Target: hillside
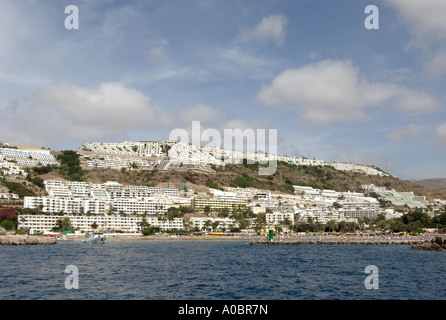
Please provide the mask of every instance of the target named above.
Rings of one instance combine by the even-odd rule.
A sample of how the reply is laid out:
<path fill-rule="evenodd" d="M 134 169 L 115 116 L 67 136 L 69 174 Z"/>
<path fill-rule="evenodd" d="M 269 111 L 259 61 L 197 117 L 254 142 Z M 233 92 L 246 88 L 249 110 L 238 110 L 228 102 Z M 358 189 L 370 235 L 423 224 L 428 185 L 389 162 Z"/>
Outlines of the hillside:
<path fill-rule="evenodd" d="M 42 180 L 79 180 L 94 183 L 103 183 L 109 181 L 116 181 L 125 185 L 141 185 L 178 187 L 177 183 L 186 183 L 186 188 L 205 193 L 209 188 L 234 187 L 250 187 L 268 190 L 275 192 L 294 193 L 293 185 L 302 185 L 322 189 L 329 189 L 339 191 L 354 191 L 363 192 L 361 185 L 370 183 L 399 191 L 412 191 L 417 195 L 425 195 L 429 201 L 435 198 L 446 199 L 446 190 L 432 190 L 422 185 L 390 176 L 386 177 L 367 175 L 356 173 L 340 171 L 328 166 L 300 166 L 290 165 L 284 162 L 279 162 L 275 173 L 270 176 L 258 175 L 258 164 L 250 164 L 230 165 L 223 167 L 212 166 L 216 173 L 210 173 L 197 170 L 184 169 L 144 171 L 136 170 L 118 170 L 97 168 L 83 171 L 77 164 L 73 165 L 78 169 L 74 170 L 63 167 L 40 171 L 30 170 L 31 174 L 26 181 L 14 181 L 25 183 L 27 188 L 33 191 L 36 195 L 44 193 Z"/>
<path fill-rule="evenodd" d="M 434 179 L 426 179 L 414 181 L 414 183 L 415 183 L 424 187 L 428 188 L 428 189 L 437 191 L 446 192 L 446 178 L 436 178 Z"/>

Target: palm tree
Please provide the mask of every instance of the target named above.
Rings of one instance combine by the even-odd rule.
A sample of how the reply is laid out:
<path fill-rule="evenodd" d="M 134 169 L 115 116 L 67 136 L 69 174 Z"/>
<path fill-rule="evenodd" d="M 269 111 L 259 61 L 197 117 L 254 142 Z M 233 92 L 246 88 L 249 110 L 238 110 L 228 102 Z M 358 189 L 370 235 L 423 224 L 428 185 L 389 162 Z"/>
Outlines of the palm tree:
<path fill-rule="evenodd" d="M 206 220 L 204 225 L 207 231 L 209 229 L 212 224 L 212 221 L 210 220 Z"/>
<path fill-rule="evenodd" d="M 326 224 L 326 225 L 328 228 L 329 231 L 331 228 L 331 232 L 334 232 L 335 227 L 336 229 L 337 223 L 333 220 L 329 220 Z"/>
<path fill-rule="evenodd" d="M 148 228 L 150 225 L 147 221 L 145 217 L 143 217 L 141 221 L 137 223 L 138 226 L 140 231 Z"/>
<path fill-rule="evenodd" d="M 290 224 L 291 226 L 291 221 L 287 216 L 282 222 L 282 224 L 288 228 L 289 228 Z"/>
<path fill-rule="evenodd" d="M 217 230 L 218 226 L 220 223 L 219 221 L 214 221 L 212 224 L 212 230 Z"/>

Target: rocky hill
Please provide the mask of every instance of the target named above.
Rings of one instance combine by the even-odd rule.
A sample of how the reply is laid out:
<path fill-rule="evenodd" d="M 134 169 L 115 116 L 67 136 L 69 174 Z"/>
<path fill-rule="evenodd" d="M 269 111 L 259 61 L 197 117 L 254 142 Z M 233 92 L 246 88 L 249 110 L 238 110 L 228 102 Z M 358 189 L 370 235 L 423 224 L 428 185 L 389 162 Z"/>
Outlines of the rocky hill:
<path fill-rule="evenodd" d="M 425 195 L 429 201 L 436 198 L 446 199 L 446 190 L 438 189 L 430 189 L 423 184 L 403 180 L 390 176 L 369 175 L 347 171 L 338 170 L 330 166 L 318 166 L 296 165 L 281 161 L 277 162 L 277 169 L 274 174 L 267 176 L 259 174 L 259 163 L 219 166 L 212 165 L 212 172 L 180 167 L 167 170 L 141 170 L 129 168 L 120 170 L 99 168 L 87 169 L 76 151 L 67 151 L 54 153 L 61 166 L 49 166 L 27 169 L 28 175 L 26 179 L 21 176 L 14 178 L 8 176 L 0 185 L 4 189 L 16 193 L 22 197 L 28 195 L 45 195 L 43 180 L 69 180 L 84 181 L 94 183 L 103 183 L 109 181 L 116 181 L 125 185 L 142 185 L 170 187 L 178 187 L 178 183 L 185 184 L 187 188 L 200 192 L 206 191 L 210 188 L 233 187 L 248 187 L 286 193 L 294 193 L 293 185 L 309 186 L 320 189 L 327 189 L 339 191 L 354 191 L 363 192 L 361 185 L 371 183 L 401 192 L 412 191 L 417 195 Z"/>
<path fill-rule="evenodd" d="M 434 179 L 426 179 L 414 181 L 414 183 L 418 184 L 431 190 L 441 191 L 442 192 L 446 192 L 446 178 L 438 178 Z"/>
<path fill-rule="evenodd" d="M 446 199 L 446 191 L 429 189 L 419 184 L 409 181 L 402 180 L 391 176 L 382 176 L 366 175 L 359 173 L 340 171 L 328 166 L 297 166 L 288 164 L 284 162 L 279 162 L 275 173 L 269 176 L 259 175 L 258 170 L 259 166 L 255 164 L 228 165 L 224 167 L 213 166 L 214 173 L 204 172 L 199 170 L 181 169 L 145 171 L 135 170 L 120 170 L 96 168 L 82 171 L 82 174 L 76 174 L 75 177 L 83 181 L 94 183 L 103 183 L 107 181 L 116 181 L 125 185 L 142 185 L 170 187 L 177 187 L 179 183 L 186 184 L 187 188 L 200 192 L 206 192 L 208 188 L 235 187 L 249 187 L 287 193 L 294 193 L 293 185 L 302 185 L 322 189 L 329 189 L 339 191 L 354 191 L 363 192 L 361 185 L 370 183 L 399 191 L 412 191 L 417 195 L 425 195 L 430 200 L 435 198 Z M 37 174 L 31 170 L 31 176 L 25 183 L 28 189 L 32 190 L 36 195 L 45 191 L 28 180 L 35 181 L 36 176 L 43 180 L 70 180 L 72 179 L 57 168 L 48 172 Z"/>

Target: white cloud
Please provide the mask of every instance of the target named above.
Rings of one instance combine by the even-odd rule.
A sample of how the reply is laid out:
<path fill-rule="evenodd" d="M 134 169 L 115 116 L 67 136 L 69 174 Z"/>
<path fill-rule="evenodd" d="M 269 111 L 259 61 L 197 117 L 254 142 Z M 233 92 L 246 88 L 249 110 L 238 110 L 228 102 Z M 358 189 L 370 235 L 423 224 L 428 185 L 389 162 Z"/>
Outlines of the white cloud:
<path fill-rule="evenodd" d="M 158 120 L 155 109 L 149 104 L 150 98 L 142 92 L 135 89 L 125 87 L 124 85 L 114 82 L 100 84 L 99 88 L 95 90 L 70 84 L 65 84 L 57 83 L 48 85 L 39 90 L 35 97 L 37 104 L 57 112 L 61 112 L 66 115 L 68 119 L 74 123 L 85 124 L 89 124 L 97 126 L 116 126 L 122 128 L 126 128 L 139 127 L 148 124 L 156 124 Z"/>
<path fill-rule="evenodd" d="M 252 41 L 262 43 L 266 43 L 271 41 L 275 43 L 280 46 L 283 44 L 285 37 L 285 27 L 287 23 L 287 19 L 283 15 L 279 14 L 271 15 L 263 17 L 262 21 L 253 28 L 251 29 L 242 31 L 239 35 L 239 40 L 246 42 L 250 42 Z"/>
<path fill-rule="evenodd" d="M 130 132 L 145 131 L 151 128 L 165 128 L 173 124 L 172 117 L 155 106 L 151 105 L 149 96 L 138 90 L 124 86 L 119 82 L 102 83 L 98 88 L 92 89 L 65 83 L 54 83 L 43 87 L 32 96 L 25 99 L 14 99 L 0 107 L 0 113 L 4 115 L 4 120 L 0 128 L 1 132 L 5 133 L 3 138 L 16 143 L 41 144 L 54 147 L 59 145 L 82 141 L 100 141 L 112 139 L 124 139 Z"/>
<path fill-rule="evenodd" d="M 425 0 L 421 1 L 417 0 L 390 0 L 385 2 L 394 7 L 398 12 L 401 19 L 410 27 L 417 37 L 417 41 L 437 41 L 446 39 L 446 19 L 444 18 L 446 14 L 446 1 L 442 0 Z"/>
<path fill-rule="evenodd" d="M 423 51 L 423 60 L 425 72 L 431 76 L 437 77 L 446 73 L 446 48 L 445 44 L 446 36 L 446 5 L 446 1 L 442 0 L 390 0 L 385 3 L 389 4 L 395 8 L 398 14 L 400 20 L 413 34 L 414 38 L 409 45 L 417 47 Z"/>
<path fill-rule="evenodd" d="M 387 137 L 394 141 L 401 141 L 406 139 L 420 136 L 422 133 L 421 129 L 416 125 L 414 124 L 408 124 L 407 126 L 402 128 L 391 131 L 386 134 Z"/>
<path fill-rule="evenodd" d="M 186 125 L 190 125 L 194 121 L 199 121 L 205 123 L 210 123 L 218 121 L 222 117 L 219 111 L 213 107 L 202 103 L 199 103 L 191 107 L 183 108 L 179 115 L 179 119 L 180 123 Z"/>
<path fill-rule="evenodd" d="M 437 126 L 435 130 L 435 137 L 438 141 L 441 147 L 446 148 L 446 122 Z"/>
<path fill-rule="evenodd" d="M 269 106 L 287 106 L 297 110 L 304 121 L 319 124 L 325 124 L 333 122 L 354 121 L 361 121 L 370 118 L 367 108 L 380 106 L 384 102 L 394 98 L 394 109 L 402 111 L 428 111 L 439 107 L 439 102 L 426 94 L 412 91 L 404 87 L 397 86 L 390 83 L 371 83 L 359 76 L 359 70 L 350 61 L 332 60 L 326 60 L 314 64 L 310 64 L 298 69 L 285 70 L 272 80 L 272 85 L 263 87 L 258 93 L 257 100 Z"/>
<path fill-rule="evenodd" d="M 441 106 L 440 102 L 434 98 L 423 92 L 415 92 L 401 87 L 399 97 L 395 100 L 394 106 L 397 110 L 410 112 L 427 111 L 431 111 L 439 109 Z"/>
<path fill-rule="evenodd" d="M 446 52 L 437 52 L 433 57 L 433 58 L 426 62 L 424 68 L 426 72 L 427 73 L 432 76 L 435 77 L 441 76 L 441 75 L 446 73 Z"/>

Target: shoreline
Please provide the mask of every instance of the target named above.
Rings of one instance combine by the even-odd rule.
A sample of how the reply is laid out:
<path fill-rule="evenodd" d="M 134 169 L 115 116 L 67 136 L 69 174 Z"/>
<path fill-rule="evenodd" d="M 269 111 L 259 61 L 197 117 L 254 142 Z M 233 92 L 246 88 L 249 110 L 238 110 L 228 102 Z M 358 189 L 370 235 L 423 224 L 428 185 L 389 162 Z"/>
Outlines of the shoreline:
<path fill-rule="evenodd" d="M 23 235 L 8 234 L 6 235 L 0 235 L 0 245 L 53 245 L 57 243 L 57 240 L 53 238 L 45 237 L 41 236 Z"/>
<path fill-rule="evenodd" d="M 277 236 L 272 241 L 268 240 L 266 236 L 250 235 L 225 236 L 219 235 L 177 235 L 173 236 L 159 235 L 146 236 L 138 235 L 106 235 L 107 241 L 143 240 L 145 241 L 156 240 L 168 241 L 179 240 L 220 240 L 225 241 L 242 240 L 246 240 L 253 244 L 340 244 L 418 244 L 431 239 L 437 235 L 429 235 L 423 236 L 366 236 L 342 235 L 306 236 L 302 235 L 296 236 Z M 70 240 L 79 241 L 83 239 L 83 236 L 71 236 L 64 239 L 58 239 L 58 241 L 66 241 Z"/>
<path fill-rule="evenodd" d="M 264 235 L 248 235 L 244 234 L 230 235 L 214 235 L 210 234 L 190 235 L 157 235 L 145 236 L 138 234 L 106 234 L 106 238 L 108 242 L 116 242 L 132 240 L 151 241 L 184 241 L 199 240 L 238 241 L 242 240 L 249 241 L 250 244 L 285 245 L 302 245 L 315 244 L 320 245 L 324 244 L 333 245 L 343 245 L 358 244 L 375 245 L 409 244 L 416 245 L 436 238 L 442 235 L 436 234 L 420 235 L 416 236 L 406 235 L 367 236 L 363 235 L 297 235 L 284 235 L 276 236 L 270 240 Z M 0 245 L 15 245 L 54 244 L 59 242 L 72 241 L 82 241 L 85 235 L 71 235 L 62 237 L 46 236 L 18 235 L 0 235 Z"/>

